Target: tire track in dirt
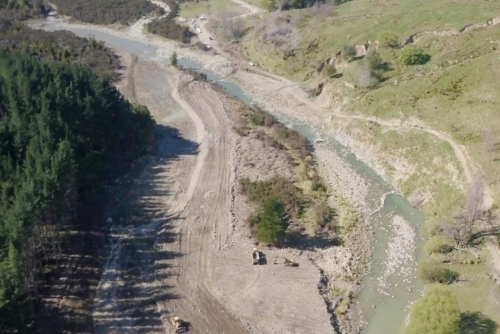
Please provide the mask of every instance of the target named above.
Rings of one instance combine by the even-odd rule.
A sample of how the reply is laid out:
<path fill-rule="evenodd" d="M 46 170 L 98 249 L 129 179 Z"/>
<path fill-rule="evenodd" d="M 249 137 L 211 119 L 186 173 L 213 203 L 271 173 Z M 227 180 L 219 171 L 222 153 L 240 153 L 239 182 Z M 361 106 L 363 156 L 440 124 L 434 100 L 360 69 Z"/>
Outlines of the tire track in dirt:
<path fill-rule="evenodd" d="M 177 205 L 174 214 L 180 218 L 177 230 L 180 237 L 177 250 L 182 256 L 176 266 L 175 273 L 176 280 L 175 285 L 181 298 L 170 303 L 170 307 L 174 309 L 192 322 L 192 333 L 248 333 L 243 324 L 227 310 L 210 292 L 213 288 L 210 279 L 210 272 L 216 247 L 215 228 L 230 226 L 230 217 L 229 154 L 227 131 L 228 125 L 225 118 L 224 111 L 219 108 L 216 97 L 207 84 L 196 82 L 186 82 L 184 77 L 182 82 L 178 80 L 176 86 L 180 89 L 174 89 L 172 96 L 183 108 L 196 125 L 197 131 L 197 140 L 200 144 L 197 160 L 184 200 Z M 207 197 L 208 192 L 213 195 Z"/>
<path fill-rule="evenodd" d="M 167 84 L 167 74 L 160 65 L 130 59 L 128 82 L 119 85 L 126 95 L 135 95 L 138 102 L 146 105 L 157 122 L 158 149 L 149 159 L 140 174 L 133 182 L 125 197 L 114 211 L 114 221 L 108 234 L 108 257 L 97 289 L 93 312 L 95 333 L 119 333 L 164 333 L 168 326 L 164 310 L 160 306 L 166 300 L 171 300 L 176 298 L 167 282 L 169 263 L 179 257 L 178 253 L 160 248 L 162 244 L 171 243 L 177 237 L 172 227 L 177 218 L 172 216 L 173 208 L 182 209 L 193 192 L 198 179 L 190 176 L 201 167 L 204 155 L 196 153 L 196 145 L 192 140 L 192 128 L 197 129 L 194 140 L 203 139 L 203 125 L 187 116 L 185 111 L 170 100 L 162 87 L 172 87 Z M 176 122 L 171 124 L 164 122 L 171 116 L 175 116 Z M 186 184 L 186 180 L 192 180 L 191 184 Z"/>
<path fill-rule="evenodd" d="M 222 101 L 209 84 L 195 81 L 187 82 L 183 78 L 179 83 L 178 103 L 195 112 L 203 123 L 205 132 L 204 140 L 199 149 L 207 151 L 195 191 L 181 215 L 177 232 L 181 238 L 176 250 L 183 255 L 175 266 L 175 280 L 169 285 L 176 286 L 180 298 L 164 305 L 171 313 L 192 322 L 192 333 L 236 334 L 243 333 L 316 333 L 331 333 L 332 329 L 321 297 L 316 287 L 317 269 L 305 263 L 299 268 L 292 269 L 279 266 L 254 266 L 250 263 L 252 242 L 233 231 L 232 212 L 232 197 L 235 141 L 231 140 L 231 126 Z M 303 306 L 308 307 L 308 312 L 304 311 Z M 267 254 L 271 256 L 272 252 L 268 249 Z"/>
<path fill-rule="evenodd" d="M 132 55 L 132 59 L 130 65 L 129 64 L 128 78 L 128 82 L 127 86 L 128 94 L 130 101 L 131 102 L 135 104 L 137 103 L 136 93 L 135 90 L 135 85 L 134 74 L 135 68 L 138 60 L 138 56 Z"/>

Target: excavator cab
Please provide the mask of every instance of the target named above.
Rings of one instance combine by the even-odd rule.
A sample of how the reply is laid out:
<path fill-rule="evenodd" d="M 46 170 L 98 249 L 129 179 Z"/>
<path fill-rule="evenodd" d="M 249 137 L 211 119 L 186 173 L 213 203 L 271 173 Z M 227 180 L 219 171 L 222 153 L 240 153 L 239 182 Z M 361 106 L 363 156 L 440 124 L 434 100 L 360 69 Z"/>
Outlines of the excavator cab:
<path fill-rule="evenodd" d="M 177 316 L 175 316 L 170 319 L 175 333 L 184 333 L 188 331 L 189 329 L 189 323 L 182 320 Z"/>
<path fill-rule="evenodd" d="M 260 253 L 257 248 L 253 248 L 252 253 L 252 263 L 253 265 L 257 265 L 260 264 Z"/>

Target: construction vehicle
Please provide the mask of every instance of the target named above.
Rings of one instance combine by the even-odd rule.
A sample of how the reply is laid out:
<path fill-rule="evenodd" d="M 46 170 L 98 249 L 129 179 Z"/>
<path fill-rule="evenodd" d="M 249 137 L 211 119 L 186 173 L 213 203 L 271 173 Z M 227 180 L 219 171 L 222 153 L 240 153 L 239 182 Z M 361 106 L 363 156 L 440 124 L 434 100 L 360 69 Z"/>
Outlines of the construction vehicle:
<path fill-rule="evenodd" d="M 189 329 L 189 324 L 186 322 L 182 320 L 177 316 L 175 316 L 170 319 L 175 332 L 176 333 L 184 333 L 188 331 Z"/>
<path fill-rule="evenodd" d="M 278 261 L 278 259 L 282 258 L 284 261 L 282 264 L 285 266 L 296 267 L 299 265 L 293 261 L 295 260 L 291 259 L 289 259 L 285 257 L 280 255 L 275 257 L 274 260 L 273 264 L 281 264 Z"/>
<path fill-rule="evenodd" d="M 257 248 L 253 248 L 252 253 L 252 264 L 255 265 L 260 264 L 260 254 Z"/>

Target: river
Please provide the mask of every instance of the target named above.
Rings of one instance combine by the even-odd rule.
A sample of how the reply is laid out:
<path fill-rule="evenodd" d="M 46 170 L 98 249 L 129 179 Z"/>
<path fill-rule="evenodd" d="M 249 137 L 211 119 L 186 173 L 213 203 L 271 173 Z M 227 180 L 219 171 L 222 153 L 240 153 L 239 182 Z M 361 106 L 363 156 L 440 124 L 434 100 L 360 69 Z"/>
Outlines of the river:
<path fill-rule="evenodd" d="M 320 137 L 330 150 L 334 151 L 340 156 L 367 182 L 369 187 L 368 204 L 371 213 L 369 217 L 373 230 L 373 248 L 370 272 L 363 278 L 363 289 L 356 300 L 366 322 L 362 334 L 401 334 L 408 311 L 408 307 L 420 294 L 422 285 L 416 278 L 415 265 L 422 255 L 423 240 L 419 233 L 424 221 L 424 215 L 414 208 L 401 196 L 379 175 L 370 167 L 357 158 L 349 149 L 333 139 L 326 136 L 310 126 L 283 115 L 271 112 L 279 121 L 295 129 L 312 142 Z M 146 43 L 116 36 L 96 29 L 76 27 L 64 28 L 82 37 L 93 36 L 96 40 L 101 40 L 111 47 L 129 52 L 143 58 L 163 62 L 169 62 L 169 60 L 159 55 L 157 47 Z M 178 63 L 183 66 L 206 74 L 208 79 L 218 85 L 227 93 L 248 104 L 253 103 L 252 97 L 235 83 L 209 70 L 192 60 L 180 57 Z M 49 31 L 60 29 L 58 25 L 52 25 L 50 20 L 42 28 Z"/>

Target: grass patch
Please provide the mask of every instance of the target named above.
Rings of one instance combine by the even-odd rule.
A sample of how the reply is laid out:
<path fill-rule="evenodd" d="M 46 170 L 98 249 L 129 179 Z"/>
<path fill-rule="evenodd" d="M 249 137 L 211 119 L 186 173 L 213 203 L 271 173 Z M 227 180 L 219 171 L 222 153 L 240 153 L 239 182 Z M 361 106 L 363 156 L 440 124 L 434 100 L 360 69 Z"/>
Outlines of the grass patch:
<path fill-rule="evenodd" d="M 434 254 L 428 262 L 423 264 L 435 263 L 441 272 L 444 269 L 457 274 L 458 280 L 451 284 L 441 286 L 442 289 L 449 291 L 456 297 L 462 316 L 462 326 L 463 334 L 500 334 L 500 330 L 498 326 L 500 323 L 500 305 L 496 302 L 500 297 L 500 290 L 491 277 L 491 270 L 487 261 L 490 255 L 486 248 L 483 248 L 479 255 L 479 259 L 470 253 L 466 252 L 455 251 L 445 254 Z"/>
<path fill-rule="evenodd" d="M 347 2 L 337 6 L 333 14 L 326 17 L 318 17 L 318 15 L 308 15 L 308 10 L 295 10 L 287 11 L 288 15 L 304 17 L 299 21 L 300 39 L 294 56 L 285 60 L 267 52 L 267 45 L 261 43 L 256 35 L 250 36 L 246 39 L 247 51 L 251 59 L 264 52 L 262 56 L 264 67 L 271 69 L 290 78 L 304 78 L 311 70 L 315 70 L 321 62 L 335 54 L 342 49 L 345 44 L 362 44 L 369 40 L 375 40 L 388 32 L 396 32 L 396 39 L 404 39 L 419 31 L 430 31 L 448 29 L 459 29 L 470 23 L 482 23 L 491 18 L 492 14 L 498 10 L 498 5 L 494 2 L 485 2 L 480 4 L 463 0 L 456 1 L 450 0 L 436 1 L 426 0 L 416 2 L 408 0 L 398 1 L 394 0 L 378 1 L 376 6 L 368 0 Z M 315 47 L 311 47 L 312 41 L 316 41 Z"/>
<path fill-rule="evenodd" d="M 494 296 L 498 296 L 498 288 L 489 276 L 491 270 L 485 262 L 481 264 L 467 265 L 456 265 L 451 267 L 462 275 L 460 276 L 471 277 L 462 284 L 453 284 L 445 287 L 457 297 L 461 311 L 470 314 L 479 313 L 490 319 L 497 324 L 500 324 L 500 307 L 495 301 Z M 480 332 L 481 328 L 476 328 L 476 332 L 467 331 L 466 333 L 500 334 L 500 328 L 497 326 L 493 332 Z"/>
<path fill-rule="evenodd" d="M 192 1 L 182 2 L 179 6 L 180 11 L 179 16 L 186 18 L 195 18 L 196 15 L 205 15 L 213 13 L 217 13 L 230 7 L 236 5 L 230 0 L 202 0 L 200 1 Z"/>

